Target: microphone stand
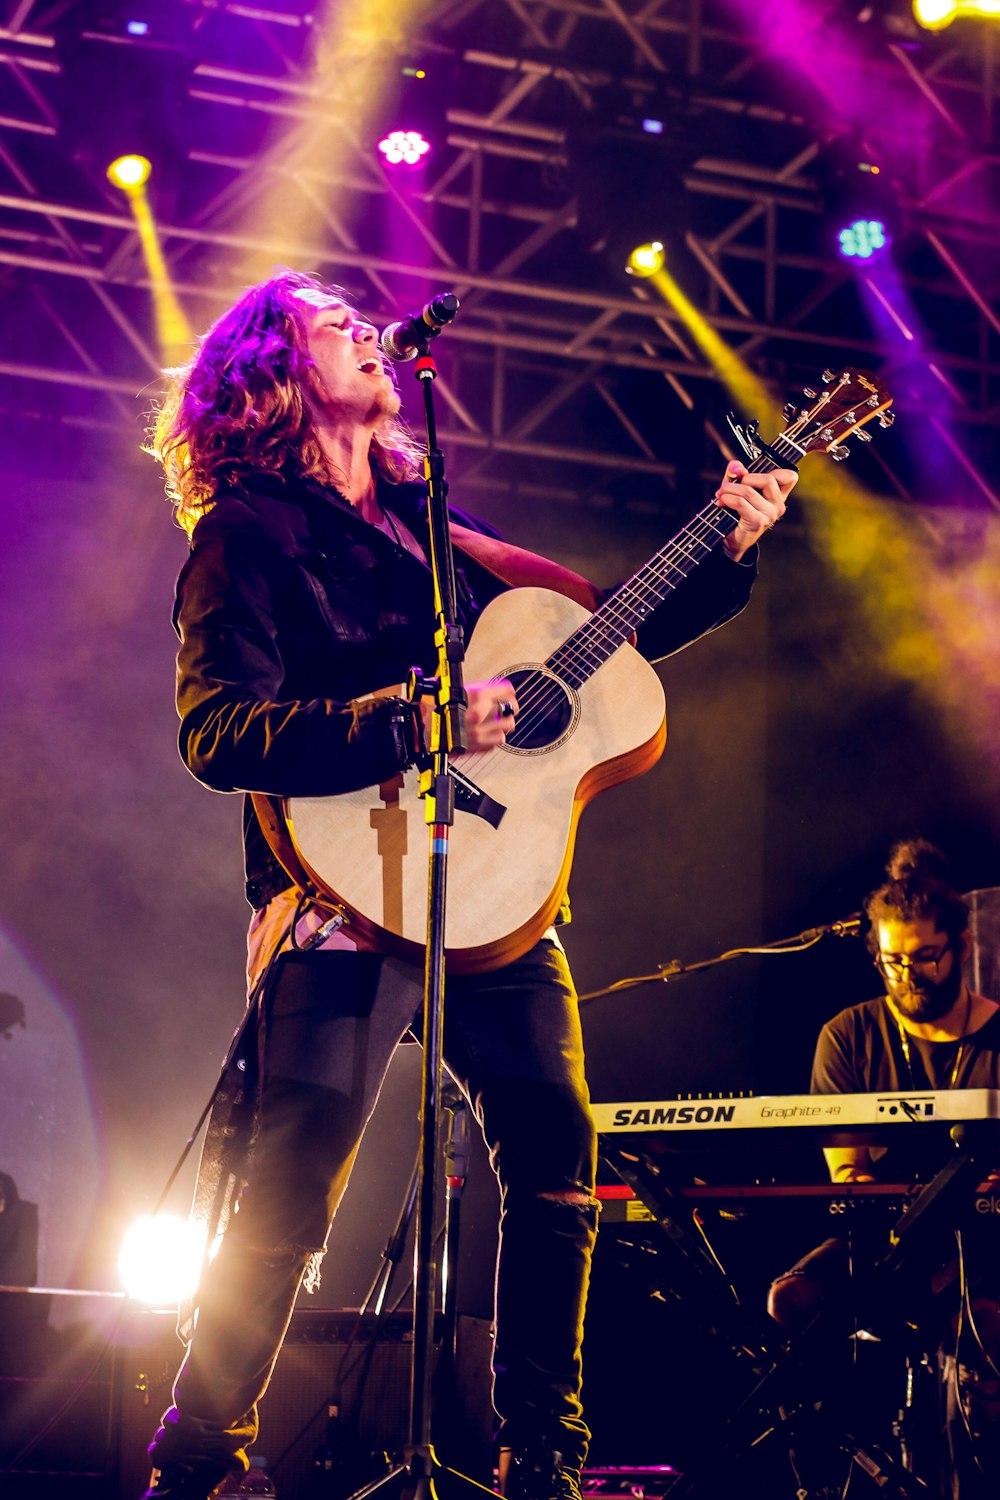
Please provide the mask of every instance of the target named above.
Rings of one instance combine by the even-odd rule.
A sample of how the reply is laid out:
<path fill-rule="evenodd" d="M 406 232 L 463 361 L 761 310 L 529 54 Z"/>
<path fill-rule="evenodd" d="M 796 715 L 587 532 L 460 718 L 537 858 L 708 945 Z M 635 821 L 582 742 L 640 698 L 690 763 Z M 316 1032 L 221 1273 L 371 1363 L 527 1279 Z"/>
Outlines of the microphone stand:
<path fill-rule="evenodd" d="M 828 935 L 842 937 L 859 935 L 862 923 L 859 913 L 825 925 L 807 929 L 797 935 L 758 946 L 745 946 L 726 951 L 713 957 L 687 964 L 675 959 L 661 966 L 653 973 L 624 978 L 600 989 L 579 995 L 580 1005 L 629 988 L 656 981 L 665 982 L 715 966 L 741 956 L 790 954 L 806 951 Z"/>
<path fill-rule="evenodd" d="M 422 387 L 427 445 L 424 470 L 428 493 L 429 555 L 433 582 L 437 668 L 433 679 L 412 670 L 408 687 L 409 697 L 434 696 L 430 752 L 420 767 L 420 788 L 429 829 L 427 938 L 425 955 L 420 1124 L 414 1258 L 414 1318 L 409 1435 L 403 1462 L 350 1498 L 363 1500 L 399 1477 L 412 1500 L 435 1500 L 434 1476 L 446 1473 L 487 1497 L 494 1493 L 471 1478 L 441 1465 L 432 1447 L 431 1402 L 436 1286 L 434 1213 L 439 1179 L 438 1148 L 442 1088 L 445 961 L 444 941 L 449 841 L 455 810 L 454 782 L 449 771 L 450 757 L 465 749 L 464 631 L 458 621 L 457 593 L 447 507 L 443 454 L 438 446 L 432 387 L 438 371 L 428 345 L 438 329 L 428 326 L 426 336 L 419 337 L 415 374 Z"/>

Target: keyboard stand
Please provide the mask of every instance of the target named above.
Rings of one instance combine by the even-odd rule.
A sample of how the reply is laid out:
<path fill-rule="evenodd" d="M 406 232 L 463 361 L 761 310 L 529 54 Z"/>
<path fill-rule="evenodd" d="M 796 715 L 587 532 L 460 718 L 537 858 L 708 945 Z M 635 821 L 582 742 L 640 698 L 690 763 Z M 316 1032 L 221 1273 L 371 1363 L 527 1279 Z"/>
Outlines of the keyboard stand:
<path fill-rule="evenodd" d="M 843 1454 L 887 1496 L 905 1500 L 927 1500 L 932 1493 L 925 1483 L 864 1433 L 838 1429 L 825 1408 L 822 1371 L 809 1356 L 809 1333 L 786 1339 L 762 1308 L 758 1317 L 742 1306 L 726 1271 L 677 1186 L 669 1180 L 663 1155 L 653 1164 L 642 1153 L 603 1136 L 601 1155 L 648 1209 L 678 1261 L 684 1285 L 670 1290 L 697 1297 L 706 1308 L 711 1335 L 750 1368 L 755 1383 L 728 1418 L 711 1460 L 682 1476 L 670 1489 L 670 1500 L 717 1500 L 713 1485 L 727 1468 L 768 1440 L 783 1442 L 794 1474 L 796 1442 Z M 892 1226 L 884 1248 L 863 1271 L 861 1319 L 901 1328 L 906 1322 L 906 1306 L 915 1277 L 929 1277 L 936 1265 L 920 1263 L 928 1250 L 928 1238 L 941 1229 L 958 1227 L 970 1209 L 984 1159 L 992 1165 L 998 1158 L 995 1121 L 981 1123 L 984 1128 L 956 1124 L 950 1132 L 957 1151 Z M 809 1500 L 810 1490 L 799 1488 L 799 1500 Z"/>

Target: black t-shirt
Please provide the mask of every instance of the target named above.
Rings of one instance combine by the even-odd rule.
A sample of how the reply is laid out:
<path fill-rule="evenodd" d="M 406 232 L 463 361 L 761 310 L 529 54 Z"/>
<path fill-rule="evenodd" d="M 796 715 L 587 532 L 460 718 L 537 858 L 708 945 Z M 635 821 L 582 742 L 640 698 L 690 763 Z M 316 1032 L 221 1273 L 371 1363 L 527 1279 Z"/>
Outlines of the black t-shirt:
<path fill-rule="evenodd" d="M 813 1093 L 862 1093 L 957 1088 L 1000 1088 L 1000 1011 L 995 1012 L 978 1031 L 951 1042 L 928 1041 L 907 1033 L 909 1061 L 904 1051 L 899 1027 L 884 998 L 879 998 L 848 1008 L 828 1021 L 819 1035 L 813 1063 L 811 1089 Z M 905 1133 L 898 1138 L 892 1133 L 884 1155 L 875 1150 L 878 1176 L 887 1181 L 927 1180 L 943 1163 L 951 1147 L 946 1133 L 935 1131 L 914 1139 L 904 1123 L 891 1128 Z"/>

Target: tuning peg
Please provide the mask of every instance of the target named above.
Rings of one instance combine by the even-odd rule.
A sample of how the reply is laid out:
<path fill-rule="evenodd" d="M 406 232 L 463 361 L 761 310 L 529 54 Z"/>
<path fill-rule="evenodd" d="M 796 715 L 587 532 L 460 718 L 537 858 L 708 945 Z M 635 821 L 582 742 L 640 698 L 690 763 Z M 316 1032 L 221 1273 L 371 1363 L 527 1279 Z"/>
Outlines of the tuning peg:
<path fill-rule="evenodd" d="M 855 434 L 859 441 L 867 443 L 872 441 L 872 433 L 865 428 L 859 428 Z"/>
<path fill-rule="evenodd" d="M 783 419 L 789 423 L 794 420 L 797 414 L 797 408 L 794 402 L 789 401 L 784 406 L 782 410 Z"/>
<path fill-rule="evenodd" d="M 890 410 L 886 410 L 880 413 L 879 418 L 880 426 L 884 429 L 888 428 L 895 422 L 895 413 Z"/>
<path fill-rule="evenodd" d="M 828 368 L 823 371 L 821 375 L 821 379 L 824 384 L 828 384 L 836 378 L 834 371 Z"/>
<path fill-rule="evenodd" d="M 831 457 L 838 462 L 845 460 L 850 456 L 850 448 L 846 445 L 835 445 L 828 450 Z"/>
<path fill-rule="evenodd" d="M 808 399 L 813 400 L 817 399 L 817 394 L 816 390 L 810 387 L 803 387 L 803 393 Z"/>

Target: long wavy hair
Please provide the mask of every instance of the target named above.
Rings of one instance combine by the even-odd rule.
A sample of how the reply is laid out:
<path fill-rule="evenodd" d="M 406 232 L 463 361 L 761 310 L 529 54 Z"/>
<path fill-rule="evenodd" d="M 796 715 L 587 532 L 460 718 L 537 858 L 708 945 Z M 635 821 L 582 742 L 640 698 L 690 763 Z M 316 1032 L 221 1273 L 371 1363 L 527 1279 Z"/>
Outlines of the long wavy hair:
<path fill-rule="evenodd" d="M 306 274 L 283 269 L 251 289 L 207 331 L 189 364 L 168 372 L 170 383 L 149 433 L 146 448 L 162 465 L 176 520 L 189 535 L 223 490 L 245 488 L 253 475 L 262 473 L 337 482 L 325 460 L 307 398 L 311 368 L 294 293 L 304 289 L 319 290 L 346 302 L 345 293 Z M 403 420 L 395 415 L 385 421 L 372 437 L 370 460 L 375 473 L 393 483 L 420 477 L 423 452 Z"/>

